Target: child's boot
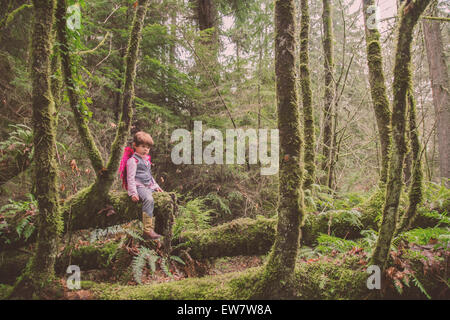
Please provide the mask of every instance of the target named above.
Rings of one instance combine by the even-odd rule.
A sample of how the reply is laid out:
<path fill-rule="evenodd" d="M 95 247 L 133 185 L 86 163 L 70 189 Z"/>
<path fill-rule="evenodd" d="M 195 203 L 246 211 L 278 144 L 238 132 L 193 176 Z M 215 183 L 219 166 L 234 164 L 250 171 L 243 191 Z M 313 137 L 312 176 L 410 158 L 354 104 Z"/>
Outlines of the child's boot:
<path fill-rule="evenodd" d="M 158 240 L 161 236 L 154 231 L 153 228 L 154 228 L 153 223 L 153 219 L 149 215 L 144 212 L 143 215 L 143 223 L 144 227 L 143 232 L 143 238 L 146 239 Z"/>

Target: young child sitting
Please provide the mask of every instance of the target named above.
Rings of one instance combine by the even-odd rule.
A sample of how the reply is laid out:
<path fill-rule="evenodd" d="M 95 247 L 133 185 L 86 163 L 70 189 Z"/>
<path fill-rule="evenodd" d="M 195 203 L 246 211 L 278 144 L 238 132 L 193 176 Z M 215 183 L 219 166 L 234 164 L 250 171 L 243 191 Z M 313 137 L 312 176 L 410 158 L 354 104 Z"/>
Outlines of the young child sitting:
<path fill-rule="evenodd" d="M 140 131 L 135 134 L 133 138 L 133 142 L 132 146 L 134 150 L 134 154 L 129 158 L 126 164 L 127 172 L 128 195 L 132 197 L 132 201 L 137 202 L 142 199 L 143 205 L 143 214 L 142 214 L 144 229 L 143 235 L 144 239 L 159 239 L 161 236 L 154 231 L 153 217 L 154 201 L 152 194 L 154 191 L 161 192 L 163 191 L 152 176 L 151 169 L 151 163 L 148 154 L 153 143 L 152 137 L 147 133 Z"/>

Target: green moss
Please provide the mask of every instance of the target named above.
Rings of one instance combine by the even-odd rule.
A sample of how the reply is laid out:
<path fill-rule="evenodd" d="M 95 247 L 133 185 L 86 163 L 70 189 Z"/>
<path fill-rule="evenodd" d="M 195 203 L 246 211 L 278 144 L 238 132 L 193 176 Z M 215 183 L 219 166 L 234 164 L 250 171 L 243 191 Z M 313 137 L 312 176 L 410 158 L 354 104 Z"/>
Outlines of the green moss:
<path fill-rule="evenodd" d="M 166 283 L 140 286 L 125 286 L 105 284 L 99 284 L 92 287 L 95 296 L 100 299 L 111 299 L 166 300 L 182 300 L 186 299 L 201 300 L 207 299 L 218 300 L 246 300 L 253 297 L 255 289 L 262 275 L 264 268 L 258 267 L 248 269 L 243 272 L 228 273 L 220 276 L 208 276 L 201 278 L 194 278 Z M 312 263 L 300 263 L 295 270 L 292 286 L 292 292 L 291 299 L 362 299 L 370 293 L 366 286 L 367 274 L 358 265 L 359 257 L 349 257 L 346 261 L 341 264 L 323 260 Z"/>
<path fill-rule="evenodd" d="M 367 24 L 369 17 L 369 13 L 368 8 L 375 5 L 375 1 L 373 0 L 363 1 L 363 7 L 364 19 L 366 26 L 365 30 L 367 59 L 369 71 L 369 79 L 371 90 L 371 95 L 378 127 L 381 150 L 381 163 L 380 182 L 386 184 L 387 180 L 389 161 L 389 152 L 392 144 L 391 137 L 391 127 L 390 120 L 391 114 L 384 77 L 382 55 L 380 41 L 380 35 L 377 29 L 371 26 L 371 29 L 367 28 Z"/>
<path fill-rule="evenodd" d="M 407 96 L 407 92 L 411 87 L 411 72 L 410 68 L 411 60 L 411 45 L 414 28 L 420 16 L 431 0 L 423 0 L 409 3 L 406 1 L 400 9 L 400 18 L 397 41 L 394 71 L 393 92 L 393 108 L 391 120 L 393 132 L 393 139 L 394 143 L 392 148 L 386 193 L 386 199 L 383 211 L 382 221 L 376 246 L 370 264 L 379 265 L 383 270 L 387 261 L 391 243 L 397 224 L 397 220 L 399 201 L 402 190 L 402 178 L 404 158 L 406 153 L 405 133 Z M 409 6 L 406 11 L 405 6 Z"/>
<path fill-rule="evenodd" d="M 105 268 L 109 267 L 111 265 L 112 259 L 116 254 L 119 247 L 119 243 L 111 241 L 104 244 L 100 246 L 94 244 L 86 246 L 82 246 L 75 248 L 72 246 L 66 247 L 61 257 L 58 261 L 57 270 L 60 272 L 64 272 L 68 265 L 69 255 L 70 257 L 70 263 L 73 265 L 78 265 L 81 270 L 85 270 Z"/>
<path fill-rule="evenodd" d="M 302 101 L 304 121 L 305 155 L 304 153 L 305 168 L 306 172 L 304 182 L 304 189 L 309 189 L 315 181 L 315 133 L 313 113 L 311 83 L 309 69 L 308 40 L 309 42 L 309 26 L 310 22 L 308 0 L 301 0 L 301 15 L 300 38 L 300 85 L 302 97 Z"/>
<path fill-rule="evenodd" d="M 330 235 L 348 239 L 354 239 L 360 236 L 360 231 L 367 228 L 361 222 L 361 213 L 355 210 L 331 210 L 316 215 L 314 214 L 309 214 L 306 219 L 304 227 L 302 229 L 302 243 L 309 245 L 315 244 L 321 233 L 326 234 L 330 233 Z"/>
<path fill-rule="evenodd" d="M 8 285 L 0 283 L 0 300 L 5 300 L 10 294 L 12 292 L 13 286 Z"/>
<path fill-rule="evenodd" d="M 232 221 L 207 230 L 186 232 L 182 234 L 180 238 L 177 242 L 184 248 L 190 248 L 189 254 L 194 258 L 198 259 L 211 257 L 224 256 L 230 256 L 254 254 L 262 254 L 267 252 L 273 244 L 275 236 L 275 228 L 276 220 L 259 217 L 256 219 L 245 218 L 237 219 Z"/>
<path fill-rule="evenodd" d="M 186 299 L 201 300 L 207 299 L 215 300 L 248 299 L 251 292 L 251 288 L 257 276 L 259 268 L 255 269 L 250 269 L 241 273 L 230 273 L 219 276 L 210 276 L 188 279 L 166 283 L 140 286 L 124 286 L 105 284 L 96 285 L 92 289 L 96 296 L 101 299 L 114 300 L 118 299 L 157 300 L 182 300 Z"/>

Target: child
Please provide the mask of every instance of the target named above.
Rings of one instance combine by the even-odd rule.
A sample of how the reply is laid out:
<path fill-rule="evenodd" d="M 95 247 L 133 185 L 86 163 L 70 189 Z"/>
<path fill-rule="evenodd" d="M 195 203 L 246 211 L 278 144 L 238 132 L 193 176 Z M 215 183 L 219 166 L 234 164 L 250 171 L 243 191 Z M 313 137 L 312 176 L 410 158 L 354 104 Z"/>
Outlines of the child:
<path fill-rule="evenodd" d="M 147 133 L 140 131 L 135 134 L 133 138 L 133 142 L 132 146 L 135 152 L 127 161 L 127 173 L 128 195 L 132 197 L 132 201 L 137 202 L 141 199 L 143 203 L 143 220 L 144 228 L 143 233 L 144 239 L 159 239 L 161 236 L 154 231 L 153 217 L 154 201 L 152 195 L 153 191 L 161 192 L 163 191 L 152 176 L 151 171 L 151 165 L 148 154 L 153 143 L 152 137 Z"/>

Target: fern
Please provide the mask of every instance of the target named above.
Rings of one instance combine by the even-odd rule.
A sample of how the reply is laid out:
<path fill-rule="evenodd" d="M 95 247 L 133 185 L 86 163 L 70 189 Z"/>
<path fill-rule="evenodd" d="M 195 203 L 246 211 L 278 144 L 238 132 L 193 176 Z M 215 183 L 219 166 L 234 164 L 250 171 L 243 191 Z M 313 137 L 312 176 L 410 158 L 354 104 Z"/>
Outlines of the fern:
<path fill-rule="evenodd" d="M 176 256 L 170 256 L 170 259 L 175 261 L 181 264 L 185 265 L 185 263 L 180 257 Z"/>
<path fill-rule="evenodd" d="M 146 267 L 147 263 L 147 259 L 145 255 L 141 253 L 140 254 L 136 256 L 133 258 L 132 267 L 133 275 L 134 279 L 138 284 L 142 284 L 142 277 L 143 269 Z"/>
<path fill-rule="evenodd" d="M 205 199 L 199 198 L 194 198 L 186 203 L 184 206 L 180 206 L 180 214 L 175 220 L 173 231 L 174 238 L 180 237 L 181 232 L 188 230 L 201 230 L 209 228 L 210 226 L 211 215 L 214 211 L 210 209 L 206 209 L 205 203 Z"/>
<path fill-rule="evenodd" d="M 148 264 L 153 274 L 156 270 L 156 262 L 159 258 L 155 251 L 145 247 L 141 247 L 138 255 L 133 258 L 132 267 L 133 277 L 138 284 L 142 284 L 142 275 L 144 269 Z"/>
<path fill-rule="evenodd" d="M 167 260 L 166 258 L 162 258 L 161 261 L 161 269 L 167 276 L 172 278 L 173 276 L 169 269 L 168 265 Z"/>
<path fill-rule="evenodd" d="M 412 280 L 415 286 L 429 299 L 431 299 L 431 297 L 427 292 L 424 287 L 418 279 L 413 274 L 412 276 Z"/>

